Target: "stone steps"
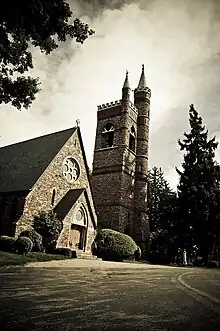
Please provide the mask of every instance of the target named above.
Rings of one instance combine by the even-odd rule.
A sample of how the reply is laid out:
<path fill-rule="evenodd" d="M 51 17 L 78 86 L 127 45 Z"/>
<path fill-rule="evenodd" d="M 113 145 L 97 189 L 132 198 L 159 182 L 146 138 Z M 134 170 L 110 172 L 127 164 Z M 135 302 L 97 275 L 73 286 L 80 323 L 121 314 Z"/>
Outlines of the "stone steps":
<path fill-rule="evenodd" d="M 98 259 L 97 256 L 95 256 L 88 252 L 78 251 L 76 251 L 76 258 L 81 259 L 96 260 Z"/>

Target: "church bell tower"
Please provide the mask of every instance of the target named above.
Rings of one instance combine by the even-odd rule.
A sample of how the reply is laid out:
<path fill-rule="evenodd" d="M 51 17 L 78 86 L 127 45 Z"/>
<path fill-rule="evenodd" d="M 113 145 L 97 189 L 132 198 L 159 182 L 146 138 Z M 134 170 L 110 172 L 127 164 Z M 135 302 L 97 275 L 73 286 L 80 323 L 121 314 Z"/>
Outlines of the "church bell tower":
<path fill-rule="evenodd" d="M 122 91 L 122 99 L 98 106 L 96 135 L 93 164 L 92 181 L 93 194 L 98 214 L 98 224 L 99 228 L 110 228 L 130 235 L 141 248 L 144 255 L 147 249 L 149 227 L 146 211 L 147 185 L 148 157 L 149 129 L 149 122 L 151 90 L 147 87 L 144 70 L 144 66 L 142 66 L 142 72 L 138 86 L 134 91 L 134 102 L 131 102 L 131 91 L 127 71 Z"/>
<path fill-rule="evenodd" d="M 147 86 L 145 76 L 144 69 L 144 65 L 142 65 L 142 71 L 140 79 L 138 86 L 134 91 L 134 104 L 138 111 L 137 132 L 136 162 L 135 176 L 134 199 L 134 206 L 133 223 L 132 236 L 136 242 L 141 248 L 145 256 L 147 255 L 149 240 L 149 222 L 146 205 L 147 201 L 147 184 L 148 162 L 149 138 L 150 105 L 151 91 Z"/>

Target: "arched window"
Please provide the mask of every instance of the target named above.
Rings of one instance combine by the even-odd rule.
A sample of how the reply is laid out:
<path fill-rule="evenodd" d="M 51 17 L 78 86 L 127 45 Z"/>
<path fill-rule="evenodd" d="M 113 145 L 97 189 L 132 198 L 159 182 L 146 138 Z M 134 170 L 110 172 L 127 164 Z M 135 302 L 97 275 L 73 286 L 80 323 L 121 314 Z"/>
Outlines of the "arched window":
<path fill-rule="evenodd" d="M 106 148 L 111 147 L 113 146 L 114 136 L 114 127 L 111 123 L 107 123 L 109 124 L 106 124 L 102 131 L 102 148 Z"/>
<path fill-rule="evenodd" d="M 51 203 L 53 207 L 55 201 L 56 189 L 53 189 L 52 194 L 52 196 Z"/>
<path fill-rule="evenodd" d="M 133 126 L 131 128 L 129 139 L 129 149 L 133 151 L 134 153 L 135 151 L 135 130 Z"/>

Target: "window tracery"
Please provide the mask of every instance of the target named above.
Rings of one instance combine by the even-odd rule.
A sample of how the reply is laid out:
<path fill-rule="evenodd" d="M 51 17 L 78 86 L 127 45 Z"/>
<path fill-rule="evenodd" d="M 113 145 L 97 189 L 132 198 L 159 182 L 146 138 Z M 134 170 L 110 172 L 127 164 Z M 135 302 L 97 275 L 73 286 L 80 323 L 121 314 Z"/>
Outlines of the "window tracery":
<path fill-rule="evenodd" d="M 64 161 L 63 168 L 63 174 L 67 181 L 71 183 L 77 180 L 79 176 L 79 166 L 77 162 L 72 158 L 68 158 Z"/>
<path fill-rule="evenodd" d="M 102 132 L 102 148 L 106 148 L 111 147 L 113 146 L 114 136 L 114 132 L 115 130 L 113 124 L 109 123 L 107 123 L 103 129 Z"/>

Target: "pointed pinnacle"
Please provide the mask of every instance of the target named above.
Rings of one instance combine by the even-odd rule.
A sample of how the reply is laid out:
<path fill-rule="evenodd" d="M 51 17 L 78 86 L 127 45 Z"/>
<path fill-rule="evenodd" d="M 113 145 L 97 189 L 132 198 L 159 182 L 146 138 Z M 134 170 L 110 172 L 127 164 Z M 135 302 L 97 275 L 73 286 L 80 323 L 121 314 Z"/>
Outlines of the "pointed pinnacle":
<path fill-rule="evenodd" d="M 138 90 L 139 89 L 147 87 L 145 75 L 144 70 L 144 63 L 142 66 L 142 71 L 138 86 Z"/>
<path fill-rule="evenodd" d="M 128 79 L 128 72 L 126 69 L 126 77 L 124 83 L 123 88 L 130 88 L 129 80 Z"/>

